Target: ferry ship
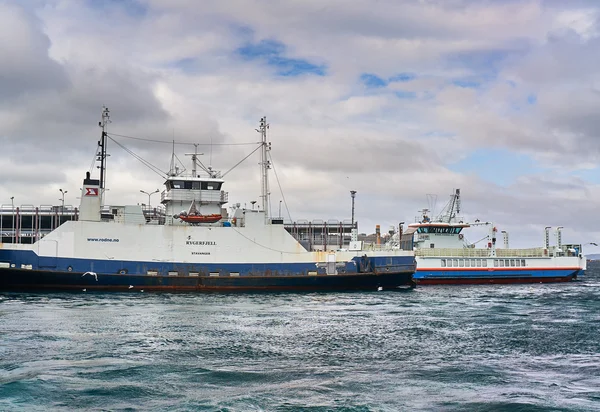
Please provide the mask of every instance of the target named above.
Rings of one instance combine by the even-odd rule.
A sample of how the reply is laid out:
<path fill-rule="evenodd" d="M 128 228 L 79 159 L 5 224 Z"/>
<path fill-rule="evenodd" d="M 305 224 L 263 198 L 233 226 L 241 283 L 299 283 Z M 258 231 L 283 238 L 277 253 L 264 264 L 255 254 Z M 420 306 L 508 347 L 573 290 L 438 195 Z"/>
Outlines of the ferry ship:
<path fill-rule="evenodd" d="M 220 173 L 200 163 L 196 152 L 192 155 L 192 174 L 185 175 L 172 166 L 165 178 L 165 190 L 160 194 L 165 213 L 161 219 L 151 219 L 140 205 L 112 206 L 103 205 L 105 185 L 108 110 L 104 109 L 102 115 L 102 135 L 99 146 L 100 177 L 95 180 L 87 173 L 82 185 L 80 203 L 74 220 L 61 220 L 58 227 L 31 243 L 0 243 L 0 290 L 149 291 L 303 291 L 382 290 L 416 286 L 413 279 L 416 263 L 413 251 L 385 249 L 368 250 L 357 237 L 357 228 L 352 228 L 351 239 L 347 248 L 308 249 L 285 229 L 282 220 L 269 218 L 268 209 L 268 156 L 271 145 L 266 136 L 268 125 L 264 117 L 260 119 L 262 208 L 243 208 L 237 203 L 230 215 L 224 206 L 228 201 L 228 193 L 222 190 L 225 181 Z"/>
<path fill-rule="evenodd" d="M 414 277 L 419 285 L 454 284 L 524 283 L 563 282 L 574 280 L 585 273 L 587 261 L 584 256 L 581 244 L 562 244 L 562 227 L 555 228 L 556 245 L 550 247 L 550 226 L 544 229 L 544 243 L 542 247 L 523 249 L 513 249 L 509 247 L 509 240 L 507 231 L 499 231 L 492 222 L 483 222 L 465 223 L 456 216 L 460 211 L 460 189 L 457 189 L 443 212 L 435 219 L 429 218 L 429 209 L 423 209 L 420 221 L 408 225 L 405 231 L 400 228 L 401 237 L 399 247 L 404 250 L 414 250 L 417 263 L 417 270 Z M 483 239 L 485 247 L 478 247 L 466 239 L 465 233 L 471 226 L 488 226 L 488 235 Z M 499 248 L 497 243 L 499 232 L 503 237 L 503 245 Z"/>

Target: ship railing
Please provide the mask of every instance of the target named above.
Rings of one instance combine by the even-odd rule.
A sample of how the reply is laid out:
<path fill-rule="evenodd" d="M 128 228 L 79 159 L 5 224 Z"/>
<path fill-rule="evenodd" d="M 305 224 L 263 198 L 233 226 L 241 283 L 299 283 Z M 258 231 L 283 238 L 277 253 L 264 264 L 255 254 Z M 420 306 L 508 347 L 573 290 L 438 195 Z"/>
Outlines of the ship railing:
<path fill-rule="evenodd" d="M 363 242 L 363 250 L 368 251 L 384 251 L 394 249 L 391 245 L 386 244 L 382 243 L 380 244 L 368 242 Z"/>
<path fill-rule="evenodd" d="M 416 256 L 425 257 L 466 257 L 481 258 L 492 257 L 490 249 L 458 248 L 435 248 L 431 249 L 418 249 L 414 252 Z M 545 253 L 544 248 L 529 248 L 527 249 L 496 249 L 496 257 L 502 258 L 511 257 L 545 257 L 549 255 Z"/>
<path fill-rule="evenodd" d="M 531 248 L 527 249 L 497 249 L 495 254 L 499 257 L 546 257 L 551 252 L 547 251 L 542 248 Z"/>
<path fill-rule="evenodd" d="M 210 203 L 224 203 L 228 202 L 228 192 L 212 190 L 205 190 L 192 192 L 172 190 L 168 192 L 164 190 L 161 194 L 161 203 L 166 200 L 173 201 L 195 201 L 203 203 L 205 202 Z"/>

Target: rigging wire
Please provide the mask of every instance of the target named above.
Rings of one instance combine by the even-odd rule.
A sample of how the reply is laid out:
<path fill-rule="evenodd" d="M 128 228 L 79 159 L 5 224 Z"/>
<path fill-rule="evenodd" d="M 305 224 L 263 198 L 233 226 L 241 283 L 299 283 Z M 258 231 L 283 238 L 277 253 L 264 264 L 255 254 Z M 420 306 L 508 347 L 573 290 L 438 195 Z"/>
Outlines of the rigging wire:
<path fill-rule="evenodd" d="M 167 141 L 137 137 L 125 135 L 109 132 L 106 133 L 109 135 L 111 135 L 124 138 L 136 140 L 143 141 L 158 143 L 163 143 L 192 146 L 196 145 L 211 146 L 215 145 L 216 146 L 228 146 L 249 145 L 253 145 L 259 142 L 237 143 L 193 143 L 181 142 Z"/>
<path fill-rule="evenodd" d="M 237 163 L 231 168 L 226 172 L 221 175 L 222 179 L 223 178 L 230 172 L 243 162 L 254 153 L 259 149 L 262 147 L 262 142 L 260 142 L 258 147 L 256 148 L 249 154 Z"/>
<path fill-rule="evenodd" d="M 114 139 L 112 137 L 108 136 L 111 141 L 112 141 L 120 147 L 139 161 L 155 173 L 159 175 L 160 177 L 164 179 L 166 178 L 166 174 L 161 170 L 144 159 Z"/>
<path fill-rule="evenodd" d="M 285 198 L 276 170 L 274 164 L 272 157 L 270 152 L 268 152 L 269 160 L 270 160 L 277 183 L 280 190 L 281 195 L 288 215 L 288 217 L 292 222 L 291 214 L 290 214 L 286 199 Z M 277 216 L 280 217 L 282 216 Z"/>
<path fill-rule="evenodd" d="M 297 255 L 302 254 L 307 252 L 297 251 L 293 251 L 293 252 L 275 249 L 257 242 L 256 240 L 246 236 L 239 230 L 236 228 L 232 226 L 233 231 L 252 243 L 256 245 L 265 249 L 277 252 L 283 254 Z"/>
<path fill-rule="evenodd" d="M 95 164 L 97 160 L 98 155 L 98 151 L 97 150 L 99 146 L 95 149 L 95 150 L 89 170 L 90 175 L 91 174 L 93 170 Z"/>

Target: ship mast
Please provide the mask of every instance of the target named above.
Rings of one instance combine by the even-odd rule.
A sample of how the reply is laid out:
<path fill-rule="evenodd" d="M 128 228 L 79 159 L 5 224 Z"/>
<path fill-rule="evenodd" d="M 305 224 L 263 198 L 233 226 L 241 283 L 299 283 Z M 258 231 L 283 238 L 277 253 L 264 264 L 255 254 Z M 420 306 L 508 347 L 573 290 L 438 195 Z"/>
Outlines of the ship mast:
<path fill-rule="evenodd" d="M 107 135 L 106 128 L 108 123 L 110 123 L 110 113 L 107 107 L 103 106 L 101 118 L 99 125 L 102 129 L 101 139 L 98 143 L 100 148 L 100 152 L 98 155 L 100 163 L 100 182 L 99 186 L 101 194 L 101 204 L 103 204 L 104 198 L 104 191 L 106 179 L 106 161 L 107 155 L 106 151 Z"/>
<path fill-rule="evenodd" d="M 261 172 L 262 170 L 261 179 L 261 189 L 262 207 L 265 214 L 265 219 L 268 219 L 269 214 L 268 208 L 269 198 L 268 171 L 270 168 L 270 162 L 268 159 L 268 153 L 271 149 L 271 143 L 267 141 L 266 130 L 270 127 L 266 120 L 266 115 L 260 119 L 260 124 L 259 129 L 255 129 L 261 134 L 261 143 L 262 147 L 261 154 Z"/>
<path fill-rule="evenodd" d="M 456 189 L 455 194 L 451 195 L 451 199 L 445 208 L 437 219 L 438 221 L 448 223 L 453 223 L 453 221 L 457 216 L 460 212 L 461 203 L 460 194 L 460 189 Z"/>

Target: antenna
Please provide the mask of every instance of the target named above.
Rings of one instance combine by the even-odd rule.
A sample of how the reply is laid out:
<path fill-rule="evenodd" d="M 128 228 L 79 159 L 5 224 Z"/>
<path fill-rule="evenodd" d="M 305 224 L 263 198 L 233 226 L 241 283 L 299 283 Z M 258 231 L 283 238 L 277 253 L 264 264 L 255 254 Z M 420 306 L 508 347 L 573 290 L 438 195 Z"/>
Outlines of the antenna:
<path fill-rule="evenodd" d="M 198 144 L 194 143 L 194 153 L 187 153 L 184 155 L 191 156 L 192 160 L 192 175 L 193 177 L 197 177 L 197 172 L 196 174 L 197 168 L 197 163 L 198 157 L 199 155 L 203 155 L 203 153 L 199 153 L 197 152 Z M 213 177 L 212 174 L 211 177 Z"/>
<path fill-rule="evenodd" d="M 176 172 L 175 157 L 175 140 L 173 140 L 172 147 L 172 154 L 169 172 L 168 175 L 171 176 L 176 176 Z"/>

